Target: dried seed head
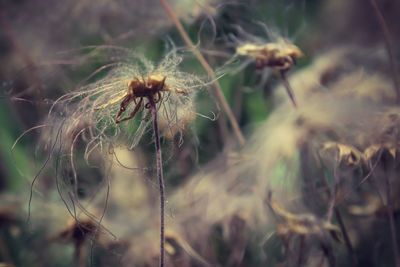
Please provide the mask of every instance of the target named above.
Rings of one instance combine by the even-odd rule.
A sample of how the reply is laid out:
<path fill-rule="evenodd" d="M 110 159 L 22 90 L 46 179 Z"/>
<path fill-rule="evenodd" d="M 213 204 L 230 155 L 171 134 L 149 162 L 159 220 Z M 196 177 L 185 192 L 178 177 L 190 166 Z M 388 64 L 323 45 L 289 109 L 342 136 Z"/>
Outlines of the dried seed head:
<path fill-rule="evenodd" d="M 150 100 L 155 102 L 167 127 L 180 131 L 184 129 L 183 125 L 188 122 L 187 117 L 191 117 L 194 112 L 193 100 L 197 91 L 206 85 L 204 81 L 195 75 L 179 71 L 178 66 L 183 59 L 174 52 L 170 52 L 157 66 L 143 57 L 132 53 L 124 61 L 116 63 L 104 78 L 94 83 L 83 87 L 76 91 L 63 96 L 56 101 L 50 113 L 52 116 L 55 110 L 62 110 L 65 121 L 62 127 L 64 133 L 74 132 L 70 129 L 75 127 L 84 120 L 86 127 L 85 132 L 88 136 L 89 142 L 96 144 L 107 142 L 130 142 L 131 147 L 135 146 L 150 125 L 148 108 Z M 133 119 L 138 113 L 142 113 L 139 127 L 135 130 L 126 130 L 133 123 L 127 120 Z M 117 124 L 124 121 L 128 122 Z"/>
<path fill-rule="evenodd" d="M 230 36 L 234 41 L 234 45 L 236 49 L 235 57 L 240 56 L 250 59 L 248 62 L 255 61 L 257 69 L 263 69 L 268 67 L 274 70 L 282 71 L 286 71 L 293 67 L 298 59 L 304 56 L 303 52 L 287 38 L 283 37 L 275 31 L 263 24 L 259 23 L 265 31 L 268 39 L 253 35 L 247 32 L 239 26 L 236 26 L 237 36 Z"/>
<path fill-rule="evenodd" d="M 303 52 L 296 46 L 285 39 L 282 38 L 277 41 L 278 42 L 261 44 L 253 43 L 245 43 L 241 45 L 236 48 L 236 54 L 248 57 L 256 61 L 257 68 L 261 69 L 267 67 L 278 70 L 285 71 L 289 70 L 292 66 L 296 64 L 297 59 L 304 56 Z"/>

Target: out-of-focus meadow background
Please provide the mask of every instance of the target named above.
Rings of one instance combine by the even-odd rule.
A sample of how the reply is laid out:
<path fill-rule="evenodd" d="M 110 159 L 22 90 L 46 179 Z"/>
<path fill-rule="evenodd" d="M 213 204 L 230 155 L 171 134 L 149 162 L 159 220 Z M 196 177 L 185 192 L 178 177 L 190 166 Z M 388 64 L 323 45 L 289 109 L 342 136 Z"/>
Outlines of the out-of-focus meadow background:
<path fill-rule="evenodd" d="M 399 80 L 400 3 L 395 0 L 328 0 L 324 1 L 304 0 L 168 0 L 192 40 L 214 70 L 227 100 L 245 136 L 246 144 L 239 144 L 224 113 L 211 90 L 210 79 L 185 43 L 158 0 L 110 0 L 88 1 L 13 0 L 0 2 L 0 126 L 0 266 L 157 266 L 159 250 L 159 210 L 153 134 L 148 130 L 133 149 L 123 140 L 95 143 L 78 135 L 88 122 L 84 120 L 68 128 L 70 132 L 60 133 L 67 114 L 59 113 L 60 117 L 49 117 L 49 111 L 57 99 L 107 76 L 107 64 L 126 60 L 131 50 L 158 64 L 170 50 L 182 55 L 180 70 L 198 76 L 206 85 L 196 93 L 194 103 L 196 113 L 182 132 L 169 129 L 169 124 L 160 122 L 166 185 L 166 249 L 168 266 L 399 266 L 399 149 L 400 135 Z M 292 106 L 279 76 L 272 70 L 256 68 L 256 64 L 235 55 L 236 46 L 254 41 L 277 42 L 285 37 L 305 53 L 286 75 L 298 102 L 297 110 Z M 134 137 L 138 123 L 138 118 L 125 122 Z"/>

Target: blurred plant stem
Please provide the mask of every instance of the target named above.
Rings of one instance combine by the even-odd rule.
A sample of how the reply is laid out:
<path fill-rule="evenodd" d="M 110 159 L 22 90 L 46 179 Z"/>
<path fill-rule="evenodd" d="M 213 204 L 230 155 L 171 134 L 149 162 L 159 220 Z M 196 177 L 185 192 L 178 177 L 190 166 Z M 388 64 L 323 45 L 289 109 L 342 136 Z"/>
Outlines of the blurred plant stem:
<path fill-rule="evenodd" d="M 394 262 L 396 267 L 400 267 L 399 257 L 398 253 L 397 234 L 395 223 L 394 214 L 393 201 L 392 196 L 392 192 L 391 188 L 392 186 L 388 175 L 385 175 L 386 189 L 386 201 L 388 217 L 390 226 L 391 238 L 393 252 Z"/>
<path fill-rule="evenodd" d="M 280 71 L 280 76 L 282 80 L 284 86 L 291 101 L 295 109 L 296 107 L 297 109 L 297 103 L 293 91 L 289 82 L 287 79 L 285 72 L 286 71 Z"/>
<path fill-rule="evenodd" d="M 349 256 L 350 257 L 352 262 L 352 266 L 358 266 L 358 260 L 356 255 L 349 236 L 342 218 L 342 216 L 338 208 L 336 206 L 334 209 L 335 216 L 341 230 Z"/>
<path fill-rule="evenodd" d="M 340 228 L 341 232 L 343 236 L 347 251 L 352 263 L 352 266 L 358 266 L 358 260 L 356 255 L 352 244 L 347 230 L 343 221 L 341 213 L 337 206 L 337 201 L 336 197 L 337 187 L 339 183 L 339 178 L 337 173 L 337 169 L 335 167 L 334 175 L 334 179 L 335 183 L 331 189 L 330 187 L 326 175 L 322 175 L 322 183 L 324 187 L 325 185 L 326 190 L 327 198 L 331 200 L 328 208 L 327 217 L 328 221 L 332 220 L 333 212 L 335 216 Z"/>
<path fill-rule="evenodd" d="M 151 97 L 148 98 L 151 110 L 152 115 L 154 136 L 155 142 L 156 156 L 156 160 L 157 176 L 159 184 L 160 209 L 160 252 L 159 267 L 165 267 L 165 248 L 164 250 L 165 242 L 165 189 L 163 173 L 162 153 L 158 125 L 158 121 L 157 108 L 153 98 Z"/>
<path fill-rule="evenodd" d="M 382 31 L 383 31 L 384 39 L 387 53 L 389 58 L 390 66 L 392 73 L 392 75 L 394 86 L 396 93 L 397 103 L 400 104 L 400 91 L 399 76 L 398 78 L 399 71 L 397 63 L 394 54 L 393 47 L 391 39 L 391 35 L 389 31 L 388 25 L 387 25 L 383 15 L 378 6 L 376 0 L 370 0 L 370 3 L 374 11 L 377 18 Z"/>
<path fill-rule="evenodd" d="M 196 47 L 192 41 L 183 27 L 177 16 L 171 7 L 166 0 L 159 0 L 164 9 L 167 14 L 175 25 L 184 42 L 191 50 L 204 69 L 212 80 L 213 91 L 228 119 L 232 127 L 234 133 L 240 145 L 243 147 L 246 141 L 232 110 L 229 105 L 222 92 L 222 90 L 218 82 L 215 74 L 213 70 L 204 57 Z"/>
<path fill-rule="evenodd" d="M 76 267 L 85 267 L 86 265 L 86 252 L 84 246 L 80 245 L 75 247 L 75 259 L 77 263 Z"/>

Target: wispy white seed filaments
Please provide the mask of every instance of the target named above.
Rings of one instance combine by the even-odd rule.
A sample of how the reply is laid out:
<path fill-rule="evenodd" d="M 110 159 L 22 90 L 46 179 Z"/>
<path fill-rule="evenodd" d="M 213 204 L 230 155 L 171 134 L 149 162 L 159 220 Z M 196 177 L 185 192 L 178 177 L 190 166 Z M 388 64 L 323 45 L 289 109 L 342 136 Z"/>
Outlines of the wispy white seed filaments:
<path fill-rule="evenodd" d="M 101 146 L 106 142 L 112 142 L 127 143 L 130 148 L 134 147 L 150 126 L 151 117 L 148 108 L 148 96 L 142 96 L 136 95 L 123 109 L 121 104 L 132 90 L 132 83 L 143 83 L 143 88 L 150 88 L 149 81 L 158 81 L 163 83 L 160 87 L 159 94 L 153 96 L 157 99 L 156 103 L 160 118 L 167 129 L 162 131 L 171 135 L 183 130 L 189 118 L 193 119 L 194 105 L 193 101 L 197 90 L 205 86 L 205 82 L 195 75 L 178 70 L 178 66 L 183 59 L 174 52 L 170 52 L 157 66 L 142 56 L 133 53 L 127 56 L 123 61 L 113 64 L 105 77 L 94 83 L 84 86 L 78 90 L 67 94 L 59 98 L 54 104 L 50 112 L 50 118 L 56 116 L 65 118 L 63 134 L 67 134 L 82 130 L 80 125 L 87 129 L 82 134 L 87 140 L 86 154 L 90 154 L 90 150 L 97 146 Z M 127 118 L 136 109 L 135 118 L 139 117 L 139 127 L 131 120 L 124 121 L 116 119 L 118 115 Z M 74 137 L 66 137 L 70 139 Z"/>

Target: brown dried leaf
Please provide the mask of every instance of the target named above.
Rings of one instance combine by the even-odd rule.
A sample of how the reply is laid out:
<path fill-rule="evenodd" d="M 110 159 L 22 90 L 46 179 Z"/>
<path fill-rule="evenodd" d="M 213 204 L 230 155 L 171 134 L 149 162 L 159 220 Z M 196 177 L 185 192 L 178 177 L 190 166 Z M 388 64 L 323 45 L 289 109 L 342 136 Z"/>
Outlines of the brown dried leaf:
<path fill-rule="evenodd" d="M 278 234 L 283 235 L 295 234 L 300 235 L 321 235 L 325 232 L 329 233 L 337 242 L 342 242 L 342 235 L 340 229 L 335 225 L 327 221 L 322 220 L 318 218 L 312 214 L 295 214 L 285 210 L 285 209 L 275 202 L 270 200 L 270 207 L 279 218 L 279 222 L 277 226 L 277 230 Z"/>
<path fill-rule="evenodd" d="M 355 166 L 359 164 L 361 162 L 362 158 L 362 153 L 356 148 L 350 145 L 334 142 L 325 142 L 323 146 L 322 151 L 327 152 L 334 151 L 339 160 L 339 163 L 341 163 L 345 164 L 349 166 Z"/>
<path fill-rule="evenodd" d="M 385 151 L 389 153 L 393 159 L 397 159 L 396 158 L 398 147 L 396 144 L 388 143 L 385 143 L 381 144 L 374 144 L 368 147 L 364 150 L 363 157 L 366 162 L 369 162 L 380 155 Z"/>

